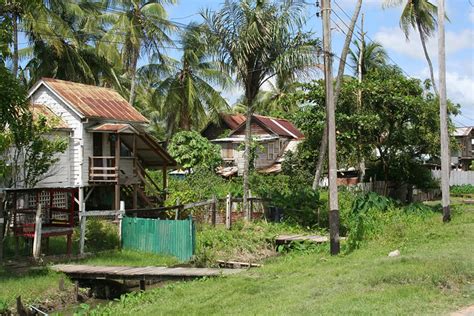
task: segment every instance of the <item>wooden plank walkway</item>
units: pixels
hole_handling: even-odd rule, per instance
[[[277,245],[282,244],[286,244],[290,243],[294,241],[307,241],[315,243],[325,243],[329,241],[328,237],[324,236],[314,235],[278,235],[275,239],[275,241]]]
[[[206,277],[228,275],[236,274],[244,270],[239,269],[227,269],[205,268],[190,268],[180,267],[174,268],[150,266],[146,267],[111,266],[98,266],[86,265],[64,264],[50,266],[55,271],[64,273],[73,279],[86,279],[90,280],[99,279],[125,279],[148,280],[158,279],[179,278],[185,278]]]

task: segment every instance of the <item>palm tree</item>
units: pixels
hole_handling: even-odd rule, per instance
[[[176,27],[167,19],[167,14],[163,5],[166,3],[175,3],[177,0],[161,0],[155,1],[133,0],[117,0],[111,2],[107,12],[103,14],[102,19],[108,27],[106,32],[102,38],[99,47],[100,52],[114,62],[110,56],[113,56],[110,43],[116,44],[120,51],[120,56],[123,67],[130,80],[130,86],[129,103],[133,105],[136,95],[136,84],[137,64],[141,54],[145,52],[154,54],[156,58],[161,59],[161,52],[164,45],[173,45],[173,42],[169,35]]]
[[[288,72],[301,70],[310,65],[314,65],[314,47],[306,44],[308,39],[301,32],[304,5],[301,1],[291,0],[280,2],[273,2],[269,0],[259,0],[255,1],[247,0],[230,0],[225,2],[220,10],[213,12],[208,10],[203,13],[204,23],[208,27],[210,37],[209,42],[214,44],[218,58],[222,64],[227,66],[231,73],[243,87],[246,107],[245,145],[244,156],[243,185],[243,205],[247,220],[249,216],[249,168],[251,133],[250,124],[255,108],[257,96],[263,84],[276,75]]]
[[[385,66],[387,63],[388,56],[386,51],[380,43],[373,41],[366,44],[365,40],[359,41],[355,40],[354,43],[356,49],[354,50],[350,49],[350,58],[352,64],[356,70],[354,75],[359,75],[359,70],[358,66],[360,61],[360,70],[362,78],[371,70]]]
[[[408,41],[411,27],[412,28],[418,31],[425,56],[430,70],[431,81],[435,94],[438,95],[438,91],[436,87],[434,76],[433,66],[427,50],[426,43],[427,39],[432,35],[436,28],[436,23],[437,7],[428,0],[408,0],[403,9],[400,19],[400,26]],[[385,0],[384,5],[386,7],[402,5],[403,0]]]
[[[12,24],[12,41],[13,47],[11,59],[12,59],[12,74],[16,77],[18,73],[19,53],[18,44],[18,36],[19,32],[24,32],[27,38],[31,42],[37,40],[41,40],[59,53],[63,53],[64,43],[67,39],[71,44],[75,44],[75,39],[68,25],[63,19],[53,12],[52,7],[58,3],[54,1],[30,0],[6,0],[0,11],[1,16],[8,17]],[[59,2],[66,6],[72,4],[72,1]]]
[[[228,109],[227,103],[214,86],[227,87],[231,81],[229,75],[220,68],[218,63],[211,60],[205,37],[201,26],[191,23],[180,35],[180,40],[183,50],[183,55],[179,62],[170,60],[161,64],[152,64],[144,67],[144,71],[153,71],[157,73],[156,78],[160,78],[160,73],[166,73],[165,79],[157,85],[155,93],[163,97],[160,111],[167,127],[168,137],[178,130],[200,129],[208,122],[208,117],[217,118],[219,113]]]

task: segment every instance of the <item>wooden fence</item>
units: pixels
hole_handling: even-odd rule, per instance
[[[469,184],[474,185],[474,171],[473,171],[452,170],[450,173],[450,186],[455,185],[464,185]],[[441,179],[441,171],[439,170],[431,170],[433,178],[437,179]]]

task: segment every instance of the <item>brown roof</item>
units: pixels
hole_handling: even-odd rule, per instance
[[[271,130],[280,136],[286,136],[297,139],[304,138],[304,134],[295,127],[292,123],[285,119],[275,118],[264,116],[258,115],[254,115],[254,117]]]
[[[87,118],[94,118],[107,119],[131,122],[147,122],[149,121],[132,106],[118,93],[111,89],[72,82],[48,78],[43,78],[42,81],[51,89],[61,97],[71,106],[82,115]]]
[[[68,125],[61,117],[57,115],[50,109],[45,105],[41,104],[32,104],[30,108],[33,115],[33,119],[36,120],[40,117],[38,116],[44,116],[53,129],[69,129]]]
[[[123,132],[127,130],[130,132],[135,133],[135,129],[129,124],[121,123],[103,123],[90,128],[91,131],[98,132],[112,132],[119,133]]]
[[[253,115],[253,118],[269,130],[276,134],[280,136],[284,136],[289,137],[295,139],[299,139],[304,138],[304,134],[298,129],[289,121],[285,119],[271,117],[259,115]],[[246,119],[245,115],[239,115],[221,114],[221,116],[230,128],[234,131],[238,129],[243,126]]]
[[[220,115],[223,121],[227,124],[230,129],[234,130],[238,127],[244,122],[246,118],[245,115],[237,114],[238,115],[227,114],[221,113]]]

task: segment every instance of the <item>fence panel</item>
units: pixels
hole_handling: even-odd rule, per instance
[[[469,184],[474,185],[474,171],[473,171],[452,170],[450,174],[450,185],[462,185]],[[432,174],[433,178],[438,179],[442,178],[441,177],[441,171],[439,170],[432,170]]]
[[[189,260],[194,253],[195,245],[195,225],[191,219],[185,220],[166,220],[131,217],[124,217],[122,221],[122,247],[125,249],[130,249],[153,253],[173,255],[183,261]]]

